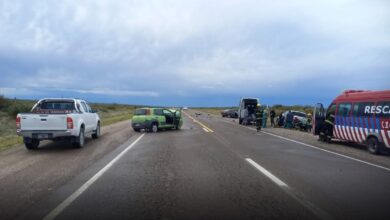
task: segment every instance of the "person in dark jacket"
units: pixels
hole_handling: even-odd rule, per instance
[[[257,104],[255,115],[256,119],[256,128],[258,132],[261,130],[263,117],[263,111],[260,104]]]
[[[278,117],[278,123],[277,123],[279,127],[285,126],[284,125],[284,117],[282,111]]]
[[[275,127],[275,124],[274,119],[276,114],[274,110],[273,109],[270,111],[270,115],[271,127]]]
[[[333,136],[334,119],[334,115],[333,114],[329,114],[326,118],[326,119],[322,127],[320,132],[319,139],[321,141],[330,143]]]
[[[286,116],[284,127],[285,128],[292,128],[293,126],[293,118],[294,116],[291,111],[292,110],[288,111],[287,115]]]

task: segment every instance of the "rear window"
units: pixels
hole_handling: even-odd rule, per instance
[[[49,110],[74,110],[74,102],[44,102],[40,105],[40,109]]]
[[[150,115],[150,110],[148,109],[136,109],[135,111],[135,115]]]
[[[59,114],[70,113],[74,111],[75,109],[74,102],[72,101],[43,101],[32,110],[33,113],[48,114],[54,114],[58,113]]]

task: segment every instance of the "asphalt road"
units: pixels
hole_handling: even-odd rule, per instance
[[[184,125],[180,131],[164,131],[157,133],[135,133],[131,131],[128,122],[118,124],[104,130],[104,136],[96,141],[90,140],[84,149],[76,150],[68,147],[66,143],[48,143],[36,152],[29,152],[21,148],[16,150],[0,154],[0,219],[186,219],[389,219],[388,207],[390,203],[390,169],[328,152],[295,142],[243,127],[221,118],[202,116],[197,117],[189,110],[190,115],[185,117]]]

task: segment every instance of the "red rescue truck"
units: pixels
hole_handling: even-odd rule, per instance
[[[390,90],[376,91],[352,90],[347,90],[334,99],[325,112],[323,105],[320,103],[316,104],[313,114],[313,133],[318,136],[326,118],[332,114],[335,116],[332,137],[337,139],[360,143],[367,145],[369,152],[374,154],[378,154],[390,148]]]

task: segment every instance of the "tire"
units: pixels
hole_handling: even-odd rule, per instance
[[[380,154],[381,152],[381,147],[379,142],[377,138],[375,137],[372,137],[368,138],[367,142],[367,146],[368,150],[371,154]]]
[[[74,147],[79,148],[80,148],[84,147],[85,141],[84,128],[81,128],[80,131],[79,136],[76,137],[76,141],[74,142],[73,143]]]
[[[140,132],[140,129],[138,128],[134,128],[132,129],[136,132]]]
[[[151,127],[151,131],[154,133],[156,133],[158,131],[158,127],[157,123],[153,123]]]
[[[92,134],[92,138],[94,139],[98,139],[100,136],[100,123],[97,124],[96,132]]]
[[[34,150],[38,149],[38,147],[40,143],[41,142],[37,139],[32,139],[31,142],[25,142],[25,147],[29,150]]]
[[[243,120],[240,118],[239,119],[239,124],[241,125]]]

